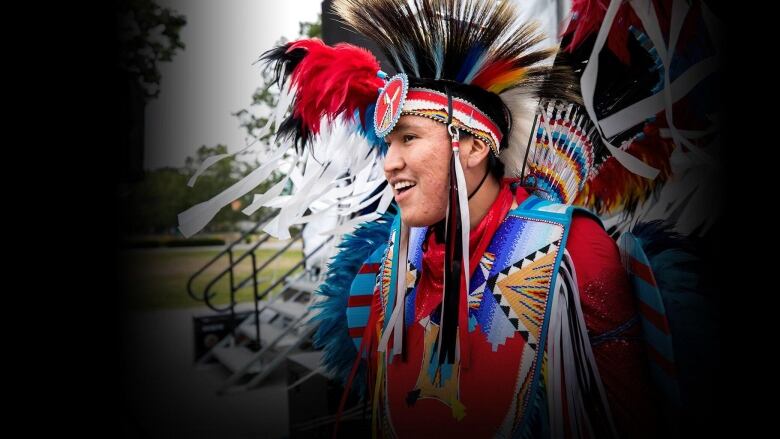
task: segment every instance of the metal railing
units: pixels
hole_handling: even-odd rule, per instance
[[[230,312],[230,330],[235,340],[236,320],[236,293],[251,283],[254,302],[254,308],[256,331],[256,340],[260,341],[260,311],[259,302],[267,296],[276,288],[281,285],[313,256],[334,238],[329,238],[306,256],[302,255],[299,261],[261,291],[260,273],[268,268],[270,264],[286,252],[297,242],[302,241],[302,233],[298,232],[281,248],[265,260],[261,261],[257,253],[262,245],[269,240],[271,236],[266,234],[253,245],[244,251],[243,254],[237,255],[236,245],[244,241],[247,237],[263,227],[269,221],[259,221],[256,225],[214,257],[190,277],[187,284],[187,291],[190,297],[195,300],[204,302],[209,308],[219,313]],[[202,291],[195,291],[195,281],[199,278],[211,267],[219,261],[223,261],[227,257],[227,266],[216,274],[206,285]],[[229,302],[224,306],[215,305],[214,300],[221,293],[216,291],[216,286],[224,277],[228,277],[229,291]],[[238,280],[237,267],[248,258],[252,268],[247,276]]]

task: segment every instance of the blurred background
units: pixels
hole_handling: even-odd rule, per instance
[[[330,44],[341,41],[368,43],[341,28],[328,13],[330,1],[310,0],[283,2],[248,0],[206,1],[127,0],[118,2],[120,121],[120,153],[118,157],[118,262],[121,293],[121,428],[125,437],[309,437],[327,433],[341,392],[319,368],[319,353],[312,349],[308,310],[315,287],[322,278],[325,259],[333,254],[335,241],[322,248],[319,236],[305,236],[300,227],[292,228],[290,240],[279,241],[261,231],[270,210],[264,206],[250,216],[241,212],[252,200],[251,193],[230,203],[199,234],[185,239],[178,229],[178,214],[217,195],[258,167],[258,152],[269,148],[271,135],[257,136],[279,98],[279,89],[257,61],[261,54],[277,45],[298,38],[322,38]],[[215,164],[198,177],[197,184],[188,187],[188,181],[207,157],[235,152],[251,144],[250,150]],[[283,178],[282,168],[255,190],[261,193]]]

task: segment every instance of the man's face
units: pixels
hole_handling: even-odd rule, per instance
[[[389,147],[384,162],[384,169],[386,178],[393,188],[396,201],[400,207],[403,223],[415,227],[431,225],[443,219],[446,211],[449,186],[449,167],[451,152],[451,141],[444,124],[419,116],[406,115],[401,117],[395,128],[385,139]]]

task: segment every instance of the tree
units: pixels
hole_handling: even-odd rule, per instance
[[[279,95],[281,91],[278,86],[273,80],[273,72],[267,68],[262,70],[263,85],[256,90],[252,98],[252,104],[246,109],[242,109],[232,114],[241,120],[241,126],[246,129],[249,136],[255,138],[260,129],[267,123],[267,117],[261,116],[256,116],[256,113],[268,113],[277,106],[279,99]],[[300,37],[315,38],[321,38],[322,34],[321,13],[315,22],[299,22]],[[266,143],[274,135],[276,127],[272,127],[272,131],[256,140]],[[285,38],[280,38],[275,45],[280,45],[287,42]]]
[[[152,0],[118,0],[116,14],[118,45],[116,64],[116,85],[119,95],[117,111],[119,115],[117,168],[121,169],[120,186],[139,181],[144,177],[143,165],[144,159],[144,112],[146,103],[160,94],[160,73],[157,64],[162,61],[170,61],[176,52],[185,47],[179,36],[180,31],[186,23],[186,18],[166,8],[161,8]],[[120,193],[125,192],[128,188],[120,187]]]
[[[160,73],[158,67],[159,61],[171,61],[176,51],[186,48],[179,35],[181,30],[186,24],[186,17],[167,8],[163,8],[156,4],[154,0],[120,0],[117,7],[118,18],[120,47],[119,54],[119,67],[133,77],[147,101],[158,96],[160,92]]]
[[[187,157],[184,168],[164,168],[146,172],[143,179],[130,185],[125,195],[123,217],[125,221],[124,234],[155,233],[174,233],[178,224],[178,213],[215,196],[238,181],[260,165],[255,157],[253,160],[228,158],[218,161],[201,174],[193,187],[188,187],[187,182],[203,161],[212,156],[229,152],[226,145],[207,146],[202,144],[194,156]],[[268,118],[254,113],[269,113],[278,104],[280,89],[273,82],[271,72],[266,68],[262,73],[264,84],[255,91],[249,108],[233,113],[240,120],[250,139],[269,147],[271,138],[275,133],[275,126],[264,136],[257,138],[259,129],[266,124]],[[237,205],[223,208],[204,230],[210,232],[236,230],[236,222],[248,220],[259,221],[267,212],[268,208],[262,208],[249,217],[242,213],[242,209],[251,203],[254,195],[250,193],[241,198]],[[135,65],[146,69],[146,74],[139,74],[139,78],[150,78],[152,84],[159,84],[159,74],[156,70],[156,60],[161,60],[178,47],[182,47],[177,34],[168,46],[154,46],[152,52],[159,54],[144,60],[133,58]],[[134,2],[149,9],[141,14],[169,17],[161,21],[179,23],[170,16],[176,14],[159,12],[159,8],[149,0],[138,0]],[[321,21],[319,17],[315,23],[300,22],[301,34],[310,37],[318,37],[321,33]],[[255,189],[255,193],[263,193],[285,176],[280,171],[276,171]],[[142,28],[146,28],[154,20],[150,19]],[[146,97],[153,98],[156,93],[149,93]],[[135,41],[136,46],[147,44]],[[286,41],[282,39],[276,44],[282,44]]]

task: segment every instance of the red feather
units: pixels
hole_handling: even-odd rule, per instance
[[[478,73],[471,83],[471,84],[487,90],[495,78],[512,70],[515,64],[510,60],[501,60],[491,64]]]
[[[591,36],[598,33],[611,0],[573,0],[572,9],[572,19],[564,35],[574,34],[571,40],[565,49],[567,52],[572,52]],[[626,3],[620,6],[608,34],[606,44],[609,50],[614,53],[617,58],[626,65],[630,64],[630,54],[628,50],[629,26],[633,26],[642,29],[641,21],[636,15],[630,4]],[[661,16],[659,20],[663,21]]]
[[[384,85],[384,81],[376,76],[380,68],[379,63],[369,51],[356,46],[344,43],[331,47],[316,39],[296,41],[288,45],[287,53],[301,48],[307,53],[293,71],[291,77],[292,84],[296,89],[296,98],[294,102],[294,116],[300,119],[303,128],[316,135],[319,131],[321,118],[326,117],[329,122],[341,115],[345,114],[351,117],[357,109],[363,115],[366,107],[376,102],[379,88]]]
[[[645,138],[634,140],[625,151],[661,171],[653,181],[632,173],[619,163],[614,157],[610,157],[603,162],[594,177],[588,180],[585,186],[573,204],[587,207],[600,214],[610,214],[621,210],[630,211],[639,203],[645,200],[658,185],[663,185],[668,179],[671,174],[670,156],[675,146],[671,138],[661,138],[659,130],[661,124],[664,124],[661,112],[658,117],[659,125],[651,124],[645,124],[644,129]]]

